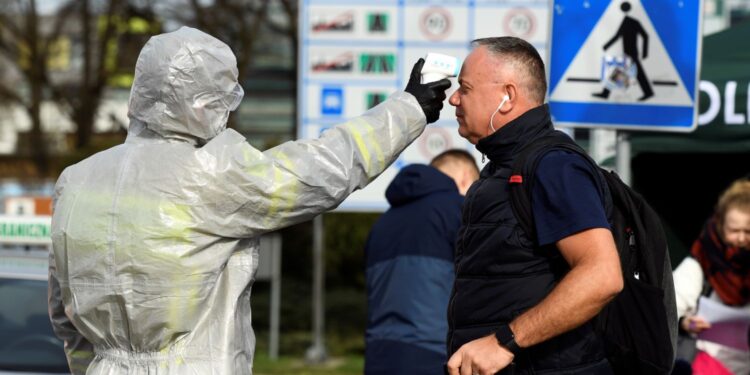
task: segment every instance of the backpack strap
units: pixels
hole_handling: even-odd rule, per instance
[[[531,198],[535,176],[535,172],[543,156],[550,151],[557,150],[564,150],[573,152],[580,155],[598,170],[598,166],[582,148],[564,132],[556,131],[551,134],[542,137],[523,147],[517,154],[511,166],[511,173],[509,179],[510,202],[514,215],[522,230],[536,243],[536,234],[531,203]],[[599,188],[604,183],[599,175]]]

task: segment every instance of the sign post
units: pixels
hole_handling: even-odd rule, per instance
[[[552,6],[549,69],[549,102],[555,124],[561,126],[590,127],[618,129],[618,169],[625,182],[629,183],[629,145],[626,130],[646,130],[676,132],[689,132],[695,129],[697,121],[698,80],[701,46],[702,1],[600,1],[554,0]]]

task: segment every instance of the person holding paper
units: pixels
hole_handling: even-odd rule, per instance
[[[674,272],[677,308],[681,331],[694,337],[700,333],[712,328],[710,320],[698,314],[698,301],[701,296],[730,307],[744,309],[750,316],[750,179],[744,178],[734,182],[719,198],[715,212],[706,223],[700,235],[693,244],[690,255],[684,259]],[[714,357],[735,374],[750,374],[750,351],[731,347],[707,340],[702,340],[699,336],[696,348]],[[746,331],[737,333],[745,343],[749,334]]]

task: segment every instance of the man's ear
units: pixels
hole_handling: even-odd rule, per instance
[[[514,107],[517,102],[518,96],[517,98],[518,92],[516,85],[511,83],[504,85],[505,91],[508,96],[508,100],[506,102],[500,110],[501,113],[507,113],[512,111]]]

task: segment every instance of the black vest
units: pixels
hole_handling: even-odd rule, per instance
[[[467,342],[493,333],[500,324],[508,323],[546,297],[569,268],[563,257],[554,245],[536,247],[533,240],[520,228],[510,206],[508,181],[514,156],[525,145],[554,131],[546,104],[527,112],[489,136],[480,140],[477,145],[478,150],[489,157],[490,161],[481,172],[480,179],[470,187],[463,206],[462,221],[455,256],[456,278],[448,310],[449,327],[448,338],[448,354],[452,354]],[[599,373],[588,365],[606,366],[603,349],[589,322],[581,327],[524,350],[515,361],[517,366],[516,373],[532,373],[540,371],[564,372]]]

